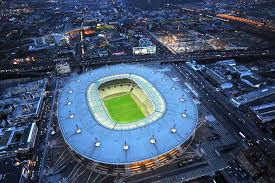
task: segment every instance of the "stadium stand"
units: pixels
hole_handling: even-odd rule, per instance
[[[152,102],[145,93],[134,81],[127,79],[116,79],[118,80],[113,80],[109,82],[107,82],[101,85],[98,90],[99,91],[99,95],[101,99],[106,99],[130,93],[135,102],[136,102],[145,116],[148,116],[154,112],[155,108],[153,103]]]

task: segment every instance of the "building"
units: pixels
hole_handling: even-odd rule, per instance
[[[261,105],[255,106],[251,106],[250,109],[261,121],[263,123],[271,122],[271,121],[275,119],[275,101],[268,103],[266,103]]]
[[[196,129],[198,117],[197,108],[189,94],[173,80],[169,79],[161,72],[157,72],[154,68],[142,66],[119,64],[121,65],[109,66],[87,72],[71,78],[65,85],[61,91],[58,103],[58,112],[59,126],[65,141],[77,159],[86,163],[95,171],[102,174],[123,175],[129,175],[148,171],[161,166],[171,161],[185,151],[192,140]],[[131,93],[142,108],[145,116],[141,119],[126,124],[115,122],[107,111],[105,104],[102,103],[104,98],[116,95],[124,92]]]
[[[231,89],[233,86],[234,85],[230,82],[224,82],[226,83],[222,83],[220,86],[222,90]]]
[[[205,65],[201,64],[197,64],[195,60],[194,60],[190,62],[187,62],[185,63],[193,69],[197,71],[202,71],[206,69]]]
[[[235,71],[240,77],[240,78],[244,76],[248,76],[253,74],[250,69],[242,65],[236,65],[238,66],[233,66],[233,67]]]
[[[16,155],[18,153],[23,153],[27,152],[32,148],[34,147],[36,139],[36,137],[38,129],[35,123],[30,123],[32,122],[24,124],[19,124],[11,127],[5,128],[0,128],[0,158],[2,158],[8,156]]]
[[[242,82],[250,86],[250,87],[257,88],[258,88],[263,85],[267,83],[264,80],[257,76],[253,75],[245,75],[240,78]]]
[[[231,102],[237,107],[238,107],[257,100],[271,95],[275,94],[275,86],[273,85],[274,86],[269,86],[265,88],[255,90],[244,94],[237,97],[235,97],[231,98]]]
[[[46,49],[53,47],[57,45],[58,46],[62,46],[68,44],[69,44],[69,37],[63,34],[53,33],[54,34],[47,35],[39,38],[35,38],[34,40],[34,44],[30,46],[29,47],[29,51],[36,51]]]
[[[211,69],[207,69],[205,73],[206,73],[206,74],[209,78],[210,80],[219,85],[223,84],[223,83],[227,82],[227,81],[226,77],[224,73],[221,69],[217,68],[209,68]]]
[[[133,47],[133,54],[136,55],[142,55],[155,54],[156,52],[156,46],[150,46],[146,47]]]
[[[10,83],[1,89],[0,98],[1,96],[0,105],[0,161],[1,165],[0,172],[0,182],[22,183],[27,182],[34,164],[30,155],[37,144],[38,126],[35,124],[41,119],[44,101],[44,98],[47,93],[48,79],[43,79],[35,81],[16,84]]]
[[[71,72],[71,68],[69,63],[67,62],[62,62],[64,63],[60,63],[56,64],[56,69],[57,73],[63,75],[63,74],[67,74]]]
[[[107,50],[103,50],[98,52],[99,57],[102,57],[100,58],[104,57],[108,57],[109,55],[108,51]]]
[[[48,85],[48,79],[41,79],[36,81],[24,83],[19,83],[15,86],[10,87],[8,88],[4,88],[4,90],[2,93],[1,97],[2,99],[11,98],[15,98],[20,96],[26,93],[30,93],[34,91],[40,91],[38,90],[45,91]]]
[[[137,47],[133,47],[133,54],[136,55],[141,55],[152,54],[156,54],[156,45],[153,44],[149,39],[145,38],[141,38],[139,41],[139,46]]]
[[[46,89],[48,85],[48,79],[44,79],[32,82],[22,84],[18,84],[18,85],[14,87],[6,88],[3,92],[2,97],[1,95],[2,100],[0,100],[0,120],[8,125],[12,125],[17,123],[21,123],[28,122],[31,118],[36,120],[40,119],[43,106],[44,102],[44,98],[46,94]]]
[[[236,65],[236,61],[233,59],[228,59],[230,60],[226,60],[218,61],[217,63],[218,65],[227,66],[235,66]]]
[[[111,55],[116,56],[127,55],[127,50],[129,49],[125,46],[121,44],[115,46],[111,46],[108,48],[108,52],[109,51]]]

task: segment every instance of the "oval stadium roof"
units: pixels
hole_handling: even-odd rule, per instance
[[[177,147],[189,139],[194,132],[197,124],[198,114],[196,106],[188,93],[175,82],[162,72],[159,71],[154,68],[137,65],[122,65],[108,66],[88,72],[71,78],[69,82],[65,84],[60,94],[58,105],[58,109],[59,125],[64,138],[67,144],[76,152],[88,159],[102,163],[113,164],[129,164],[146,160],[151,159],[167,152]],[[112,130],[101,125],[95,119],[89,108],[86,96],[87,88],[93,83],[104,77],[119,74],[134,74],[142,77],[148,81],[156,88],[163,98],[166,104],[166,110],[161,118],[150,124],[140,127],[128,130]]]

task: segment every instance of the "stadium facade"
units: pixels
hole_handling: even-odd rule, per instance
[[[140,65],[129,65],[121,64],[97,69],[71,78],[64,86],[60,95],[58,105],[58,110],[59,126],[65,141],[73,154],[82,162],[96,171],[102,173],[118,175],[127,175],[153,169],[161,166],[172,160],[183,153],[192,140],[197,126],[198,114],[197,108],[189,94],[168,76],[164,73],[153,67],[147,67]],[[124,92],[130,92],[141,107],[146,117],[130,123],[119,123],[111,118],[102,99]]]

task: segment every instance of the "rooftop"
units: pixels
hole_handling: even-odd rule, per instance
[[[250,109],[254,112],[255,112],[258,117],[259,118],[261,119],[263,123],[270,122],[275,119],[275,101],[269,103],[267,103],[260,105],[251,107]]]
[[[6,88],[3,92],[1,96],[0,105],[0,115],[4,116],[4,118],[0,118],[0,120],[3,119],[7,122],[11,124],[13,123],[22,122],[31,118],[35,118],[39,116],[41,109],[46,89],[48,81],[47,79],[42,79],[44,80],[39,80],[34,82],[30,82],[22,84],[18,84],[18,85],[14,87]]]
[[[60,129],[68,145],[76,152],[89,159],[104,163],[113,164],[128,164],[154,158],[155,157],[164,154],[177,147],[189,139],[194,132],[196,127],[198,114],[196,106],[188,93],[175,82],[166,75],[158,70],[154,68],[137,65],[122,65],[108,66],[88,72],[72,78],[65,85],[60,95],[58,108]],[[143,126],[131,129],[117,130],[110,129],[103,126],[99,123],[91,112],[88,105],[85,94],[88,88],[92,83],[104,78],[122,74],[131,74],[142,77],[147,82],[152,84],[164,99],[166,108],[162,117],[153,122]]]
[[[35,123],[26,123],[28,124],[21,125],[17,125],[12,127],[6,128],[0,128],[0,156],[4,156],[7,154],[12,154],[17,152],[18,151],[28,151],[34,144],[37,132],[37,128]]]
[[[244,94],[240,96],[233,98],[231,98],[231,102],[236,106],[239,107],[241,105],[248,104],[246,103],[252,102],[257,100],[274,94],[275,92],[275,85],[272,85],[267,87],[255,90],[252,91]]]

